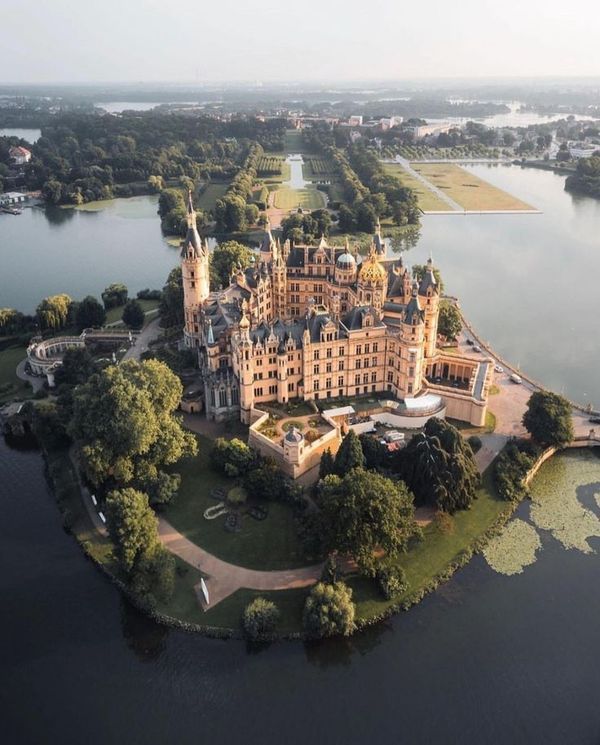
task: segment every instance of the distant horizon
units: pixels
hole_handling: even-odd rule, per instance
[[[600,70],[600,51],[593,31],[600,17],[597,4],[584,0],[568,8],[554,0],[504,0],[467,0],[453,4],[440,0],[402,6],[383,0],[371,0],[367,9],[359,0],[305,0],[301,5],[275,0],[264,0],[259,6],[236,0],[225,0],[200,7],[192,0],[180,0],[172,7],[157,0],[104,0],[101,7],[72,0],[54,0],[47,4],[25,2],[3,7],[0,31],[0,69],[12,85],[140,84],[179,84],[185,79],[199,86],[258,81],[270,85],[293,81],[320,83],[335,80],[339,86],[349,81],[454,80],[474,79],[529,80],[538,78],[595,79]]]

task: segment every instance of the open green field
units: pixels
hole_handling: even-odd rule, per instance
[[[236,482],[214,471],[210,465],[211,439],[198,435],[199,455],[181,462],[173,469],[182,475],[181,487],[177,497],[164,513],[167,520],[188,538],[223,560],[253,569],[271,570],[305,566],[307,562],[296,529],[291,508],[281,503],[268,503],[269,515],[264,521],[258,521],[243,514],[241,531],[237,533],[227,532],[224,528],[225,516],[208,521],[202,516],[205,510],[216,505],[218,501],[210,497],[210,492],[218,486],[230,490]]]
[[[284,187],[275,191],[274,202],[274,206],[279,209],[288,210],[299,208],[313,210],[325,207],[322,194],[316,188],[296,189],[292,189]]]
[[[214,210],[217,200],[223,197],[225,194],[229,185],[229,182],[210,182],[196,199],[196,207],[204,211],[210,211]]]
[[[479,211],[509,211],[532,210],[532,207],[519,199],[487,182],[454,163],[423,163],[413,162],[411,167],[438,188],[442,190],[452,199],[466,210]]]
[[[417,195],[419,208],[424,212],[433,211],[445,211],[450,210],[449,205],[433,192],[429,189],[410,173],[404,169],[402,165],[398,164],[384,163],[384,168],[385,172],[395,177],[405,187],[413,189]]]
[[[31,397],[32,393],[31,387],[26,383],[17,378],[15,371],[17,366],[26,356],[26,347],[16,344],[0,351],[0,404],[13,400],[17,400]]]

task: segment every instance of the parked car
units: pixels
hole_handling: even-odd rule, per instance
[[[495,372],[500,374],[504,372],[504,371],[503,367],[499,365],[495,365],[494,368]]]
[[[474,345],[474,341],[470,339],[467,339],[466,341],[467,345],[473,346]]]
[[[600,416],[592,416],[594,417],[590,417],[589,422],[592,423],[596,424],[600,424]]]
[[[513,383],[518,384],[522,384],[522,378],[517,374],[515,373],[510,376],[510,379]]]
[[[482,351],[480,347],[476,345],[474,345],[473,348],[473,352],[477,353],[481,353],[481,351]]]

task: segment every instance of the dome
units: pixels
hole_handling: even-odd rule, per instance
[[[359,274],[359,279],[363,281],[383,281],[386,277],[386,271],[383,265],[378,260],[374,252],[371,252],[368,258],[362,264]]]
[[[336,264],[339,268],[346,269],[355,268],[356,264],[356,261],[353,255],[347,252],[345,252],[338,257]]]
[[[293,425],[288,431],[285,437],[286,441],[294,443],[298,443],[303,440],[303,436],[299,430]]]
[[[242,329],[248,329],[250,326],[250,322],[247,316],[244,311],[239,323],[239,328]]]

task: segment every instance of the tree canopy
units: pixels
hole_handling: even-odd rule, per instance
[[[106,510],[108,531],[114,546],[115,554],[124,570],[129,574],[143,555],[152,551],[157,546],[157,519],[149,505],[147,495],[133,488],[111,491],[107,496],[105,506]]]
[[[449,302],[441,302],[438,323],[438,332],[450,340],[455,340],[462,330],[462,319],[460,313],[454,304]]]
[[[104,307],[94,296],[86,296],[83,300],[78,303],[75,315],[77,328],[81,331],[86,328],[102,327],[106,320],[106,312]]]
[[[526,411],[523,417],[523,423],[527,430],[538,443],[544,447],[564,445],[572,440],[574,436],[571,405],[563,396],[549,391],[536,391],[531,396],[528,402]]]
[[[471,447],[462,437],[457,429],[444,420],[434,417],[426,423],[423,432],[414,436],[400,455],[400,473],[420,503],[426,503],[451,514],[460,509],[468,509],[475,497],[480,478]]]
[[[254,252],[246,246],[236,241],[227,241],[220,244],[215,248],[210,257],[211,283],[214,283],[214,288],[225,287],[229,286],[232,272],[239,266],[243,269],[247,268],[251,264],[255,257]]]
[[[128,327],[136,330],[141,329],[144,324],[145,319],[145,315],[142,307],[138,300],[134,299],[129,299],[125,305],[122,316],[122,320]]]
[[[326,637],[340,634],[346,636],[350,635],[354,630],[355,605],[352,601],[352,590],[343,583],[327,584],[319,581],[312,589],[305,603],[303,614],[303,625],[309,635],[317,637]]]
[[[414,515],[413,499],[404,483],[393,481],[377,473],[355,468],[341,477],[334,475],[327,476],[319,485],[320,524],[326,549],[351,556],[365,573],[373,574],[376,565],[375,550],[382,549],[392,558],[406,547],[408,541],[417,531]]]
[[[363,468],[366,462],[361,443],[354,430],[350,429],[343,439],[335,457],[334,468],[334,472],[341,476],[345,475],[351,470],[355,468]]]
[[[132,486],[146,490],[159,489],[163,502],[166,483],[161,477],[160,467],[172,465],[182,458],[197,453],[197,443],[192,434],[184,431],[178,419],[173,416],[182,395],[182,384],[165,364],[156,360],[149,360],[139,363],[132,359],[117,366],[111,366],[91,376],[86,383],[76,388],[73,393],[73,415],[68,427],[69,433],[81,446],[82,462],[87,477],[97,486]]]

